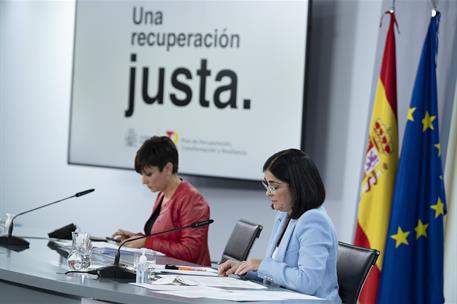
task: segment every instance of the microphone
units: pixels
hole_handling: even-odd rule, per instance
[[[144,235],[123,241],[119,246],[115,256],[113,265],[99,268],[94,270],[88,271],[88,273],[97,275],[101,278],[106,278],[127,280],[131,280],[136,278],[136,272],[131,271],[126,268],[119,265],[121,251],[120,250],[123,245],[129,242],[145,238],[152,237],[189,228],[197,228],[208,225],[214,222],[213,218],[207,220],[195,222],[189,225],[175,228],[159,232],[153,233],[149,235]]]
[[[60,202],[74,197],[79,197],[90,193],[94,191],[94,189],[89,189],[77,193],[73,195],[53,202],[19,213],[12,218],[9,225],[7,235],[0,236],[0,246],[8,248],[15,250],[21,250],[29,248],[29,242],[22,238],[12,236],[13,228],[14,224],[13,222],[15,218],[24,214],[46,207]]]

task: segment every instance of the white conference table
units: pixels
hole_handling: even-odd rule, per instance
[[[161,303],[166,304],[189,303],[236,303],[236,302],[203,298],[190,298],[161,294],[148,289],[130,284],[109,279],[96,278],[95,276],[77,274],[67,275],[63,274],[67,269],[65,257],[48,246],[49,239],[39,238],[27,238],[31,248],[18,252],[0,246],[0,303],[91,303],[92,299],[113,303],[135,303],[142,304]],[[305,300],[288,300],[280,301],[250,302],[255,303],[327,303],[327,301]],[[185,262],[168,257],[157,256],[157,264],[168,264],[185,265]]]

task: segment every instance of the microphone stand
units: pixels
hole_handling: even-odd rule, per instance
[[[150,237],[154,237],[160,235],[177,231],[189,228],[197,228],[208,225],[215,221],[212,219],[196,222],[189,225],[175,228],[155,233],[148,235],[144,235],[137,237],[125,240],[120,244],[117,251],[115,256],[113,265],[99,268],[94,270],[88,271],[88,273],[97,275],[101,278],[106,278],[122,280],[126,280],[130,281],[136,279],[136,273],[120,265],[120,250],[123,245],[127,243],[132,241]]]
[[[46,207],[60,202],[74,197],[79,197],[85,195],[94,191],[94,189],[89,189],[84,191],[79,192],[71,196],[37,207],[23,212],[19,213],[12,218],[9,224],[8,231],[7,235],[0,236],[0,246],[19,251],[29,248],[29,242],[22,238],[18,237],[12,235],[14,223],[13,222],[15,218],[24,214]]]

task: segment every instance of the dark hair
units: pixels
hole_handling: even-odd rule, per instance
[[[296,219],[308,210],[320,207],[323,203],[325,199],[325,188],[318,170],[316,166],[309,156],[303,151],[296,149],[288,149],[276,153],[267,159],[263,167],[263,171],[269,170],[278,180],[288,183],[293,202],[292,207],[291,218]]]
[[[173,173],[177,173],[178,167],[178,153],[175,145],[171,139],[165,136],[154,136],[144,142],[137,152],[135,159],[135,171],[142,175],[144,167],[157,166],[161,172],[166,165],[169,161],[173,166]]]

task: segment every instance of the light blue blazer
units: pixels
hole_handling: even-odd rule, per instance
[[[277,212],[272,232],[267,246],[266,257],[261,263],[256,274],[261,279],[267,277],[275,283],[292,290],[330,300],[336,303],[341,303],[338,293],[337,273],[336,268],[338,243],[334,227],[324,207],[320,207],[306,212],[298,219],[291,219],[280,243],[276,257],[276,260],[272,259],[272,255],[282,231],[287,222],[287,212]]]

